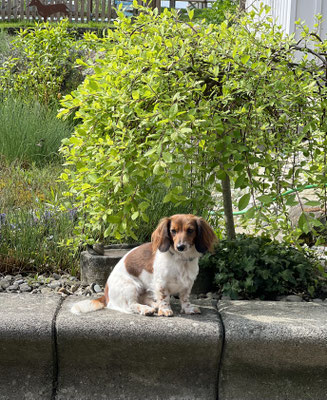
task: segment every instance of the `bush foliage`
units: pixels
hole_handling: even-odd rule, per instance
[[[299,251],[293,247],[272,240],[266,237],[255,237],[240,235],[234,240],[221,240],[215,249],[215,254],[205,255],[200,262],[201,267],[214,269],[215,273],[215,282],[221,294],[229,296],[233,299],[253,299],[258,298],[268,300],[275,299],[277,295],[299,294],[312,297],[318,288],[323,275],[318,263],[313,257],[303,251]]]
[[[246,191],[238,203],[240,209],[246,208],[253,196],[254,206],[248,211],[247,216],[265,218],[265,210],[256,207],[256,195],[261,203],[270,205],[283,189],[298,185],[301,174],[305,173],[307,178],[324,185],[325,174],[316,175],[317,165],[309,161],[290,170],[287,176],[281,176],[290,156],[297,154],[312,155],[315,162],[323,162],[321,150],[327,144],[324,133],[325,95],[323,69],[305,56],[298,62],[294,62],[294,53],[301,47],[290,37],[284,37],[280,29],[268,19],[257,18],[254,12],[230,23],[226,21],[219,25],[209,25],[203,21],[198,23],[180,21],[177,13],[166,10],[160,15],[155,11],[140,9],[140,15],[134,20],[127,18],[120,11],[114,28],[101,40],[95,34],[86,36],[86,40],[95,50],[98,56],[93,62],[78,61],[95,72],[77,89],[63,99],[61,117],[73,113],[81,122],[70,139],[65,140],[61,150],[67,165],[61,179],[69,185],[68,195],[74,207],[84,209],[77,233],[80,240],[87,241],[93,236],[119,239],[135,237],[134,232],[141,222],[149,219],[149,194],[159,187],[166,186],[166,194],[163,201],[186,205],[196,213],[206,207],[207,212],[216,206],[214,194],[222,190],[220,180],[229,175],[235,187]],[[304,29],[302,41],[316,40]],[[326,45],[317,39],[317,47],[322,52]],[[281,224],[273,221],[271,227],[279,230]],[[320,171],[326,170],[326,165],[320,164]]]
[[[11,55],[5,60],[0,68],[0,95],[5,96],[9,93],[14,96],[17,95],[21,98],[34,102],[36,100],[44,105],[55,102],[60,98],[61,94],[73,89],[72,85],[72,81],[76,80],[75,88],[81,80],[73,66],[78,53],[77,44],[72,34],[68,32],[68,22],[64,20],[54,25],[47,23],[36,23],[33,28],[21,29],[15,38],[11,41]]]

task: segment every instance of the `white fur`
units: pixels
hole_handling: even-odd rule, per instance
[[[198,262],[199,258],[202,254],[197,251],[194,245],[190,245],[185,251],[181,252],[176,251],[172,245],[167,252],[157,251],[154,258],[153,269],[153,273],[150,273],[145,270],[137,277],[129,274],[125,266],[125,259],[132,250],[121,259],[114,268],[107,281],[109,290],[109,302],[106,308],[126,313],[137,313],[145,315],[151,315],[159,309],[167,316],[172,315],[169,302],[169,295],[179,295],[181,303],[181,311],[190,314],[201,312],[198,308],[191,305],[188,299],[194,282],[199,271]],[[71,311],[76,314],[94,311],[96,308],[90,299],[77,303],[72,307]],[[158,302],[158,295],[164,290],[167,294],[166,301]]]

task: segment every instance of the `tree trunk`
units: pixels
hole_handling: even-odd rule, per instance
[[[246,0],[240,0],[240,9],[241,11],[245,11],[246,5]]]
[[[224,213],[226,226],[227,236],[228,239],[231,240],[235,239],[236,235],[235,230],[233,213],[232,206],[232,200],[230,183],[230,179],[228,175],[226,173],[226,177],[222,181],[223,199]]]

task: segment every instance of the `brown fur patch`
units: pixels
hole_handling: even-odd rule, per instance
[[[170,233],[173,241],[175,249],[178,243],[186,243],[190,245],[194,244],[194,241],[196,237],[196,232],[197,228],[195,216],[190,214],[183,215],[175,215],[171,217]]]
[[[152,248],[152,243],[146,243],[133,250],[126,256],[125,261],[125,266],[128,273],[136,277],[140,275],[143,270],[145,270],[150,273],[153,273],[153,268],[154,254]]]

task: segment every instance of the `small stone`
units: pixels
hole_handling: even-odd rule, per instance
[[[92,289],[89,287],[87,287],[84,292],[84,295],[87,296],[91,296],[93,293]]]
[[[9,281],[10,281],[14,278],[13,277],[12,275],[6,275],[4,278],[4,280]]]
[[[4,290],[5,290],[10,286],[10,282],[6,280],[4,280],[4,279],[0,281],[0,287]]]
[[[72,276],[68,278],[72,281],[78,281],[78,279],[76,277]]]
[[[66,295],[68,295],[73,294],[67,290],[67,289],[63,287],[59,289],[58,292],[58,293]]]
[[[23,284],[25,281],[23,279],[19,279],[14,282],[17,283],[19,285]]]
[[[300,296],[296,295],[287,295],[285,301],[288,302],[302,302],[303,299]]]
[[[77,283],[72,286],[71,287],[71,292],[74,293],[75,293],[80,286],[80,285],[81,284]]]
[[[22,292],[31,292],[32,290],[32,288],[26,283],[24,283],[19,286],[19,290]]]
[[[9,286],[7,289],[7,291],[11,291],[18,290],[18,286],[19,288],[18,284],[14,283],[14,284]]]
[[[93,291],[96,293],[98,293],[102,291],[101,287],[97,284],[95,284],[93,288]]]
[[[319,298],[316,298],[312,300],[314,303],[322,303],[323,301],[323,300]]]
[[[52,292],[51,288],[47,287],[43,287],[42,289],[41,287],[41,293],[44,294],[48,294]]]
[[[41,293],[41,290],[37,289],[33,289],[31,292],[31,294],[37,294]]]
[[[21,279],[22,277],[22,275],[21,274],[17,274],[16,276],[15,274],[15,280]]]
[[[52,281],[52,282],[48,284],[48,287],[52,289],[57,289],[55,288],[61,287],[61,282],[57,281]]]
[[[207,294],[206,292],[206,296],[208,299],[212,299],[213,297],[213,296],[212,292],[208,292]]]
[[[276,301],[286,302],[284,301],[286,301],[286,297],[288,296],[276,296]]]
[[[55,280],[59,280],[61,278],[59,274],[55,273],[53,273],[52,276]]]

